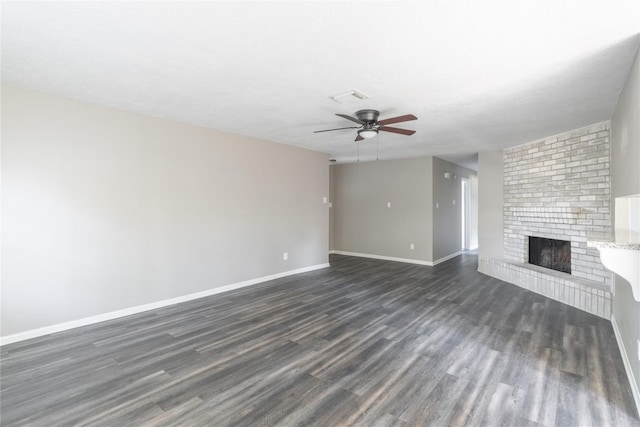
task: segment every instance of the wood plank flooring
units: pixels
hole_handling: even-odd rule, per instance
[[[494,426],[640,426],[610,322],[476,272],[477,256],[466,254],[432,268],[417,265],[333,255],[331,267],[128,317],[1,347],[0,414],[2,425],[69,426],[174,426],[417,426]]]

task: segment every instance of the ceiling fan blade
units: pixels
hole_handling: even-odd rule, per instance
[[[338,116],[343,118],[354,122],[360,124],[364,124],[359,119],[343,114],[335,114]]]
[[[365,139],[359,135],[358,135],[354,141],[355,142],[360,141]]]
[[[417,120],[417,117],[412,114],[408,114],[406,115],[400,116],[379,121],[378,124],[383,125],[391,124],[396,123],[414,120]]]
[[[392,127],[384,126],[383,126],[378,129],[381,131],[383,131],[395,133],[406,135],[412,135],[417,131],[413,130],[410,130]]]
[[[347,127],[331,129],[315,131],[312,133],[318,133],[332,131],[348,129],[356,129],[360,127],[358,126],[359,127],[353,126],[351,127]]]

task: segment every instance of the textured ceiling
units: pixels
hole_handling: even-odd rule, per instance
[[[353,124],[334,115],[369,108],[380,109],[382,119],[412,112],[419,120],[395,125],[418,131],[412,136],[381,133],[378,138],[360,142],[360,160],[436,155],[463,163],[475,152],[503,148],[610,118],[640,41],[640,1],[515,1],[323,2],[2,2],[2,79],[7,84],[325,152],[342,163],[356,160],[355,130],[316,134],[312,131]],[[355,88],[370,97],[340,105],[329,98]]]

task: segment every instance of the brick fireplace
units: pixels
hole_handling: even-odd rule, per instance
[[[504,150],[504,199],[503,212],[504,234],[504,259],[479,258],[479,271],[509,282],[608,319],[611,312],[611,274],[600,262],[598,250],[587,247],[587,237],[606,239],[612,233],[610,204],[609,147],[609,121]],[[570,257],[570,272],[554,271],[529,263],[529,240],[530,236],[568,242],[570,249],[563,254]]]

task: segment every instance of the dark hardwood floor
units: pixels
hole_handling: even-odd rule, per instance
[[[332,255],[331,267],[169,307],[1,347],[1,425],[198,426],[284,426],[393,425],[618,426],[640,425],[610,322],[476,272],[477,256],[467,254],[433,267]]]

